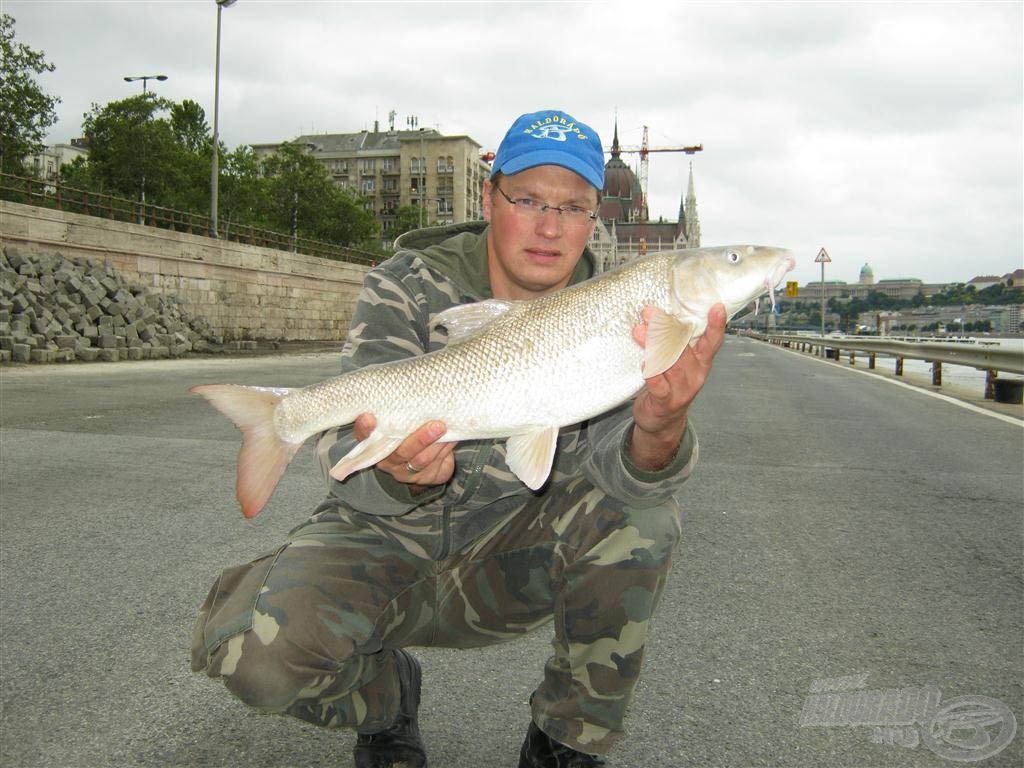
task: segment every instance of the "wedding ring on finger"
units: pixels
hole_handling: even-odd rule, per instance
[[[414,466],[411,461],[406,461],[404,467],[408,473],[408,474],[413,475],[417,474],[423,470]]]

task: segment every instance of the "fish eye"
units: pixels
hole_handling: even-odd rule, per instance
[[[740,262],[740,255],[734,251],[730,251],[727,256],[728,261],[733,264]]]

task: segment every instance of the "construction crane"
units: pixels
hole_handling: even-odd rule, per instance
[[[649,153],[656,152],[682,152],[692,155],[703,150],[703,144],[677,147],[650,147],[648,140],[648,127],[644,124],[642,143],[641,147],[619,147],[617,152],[640,153],[640,172],[639,181],[643,197],[643,209],[641,213],[641,221],[648,221],[648,177]],[[605,152],[611,154],[615,152],[614,148]]]

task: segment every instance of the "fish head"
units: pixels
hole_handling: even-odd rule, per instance
[[[730,318],[755,299],[766,293],[771,296],[774,309],[774,290],[785,274],[795,267],[795,261],[789,250],[765,246],[739,245],[696,249],[681,251],[672,266],[671,291],[676,312],[680,315],[706,317],[711,307],[717,303],[723,303]]]

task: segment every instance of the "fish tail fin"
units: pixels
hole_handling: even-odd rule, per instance
[[[302,444],[284,441],[279,435],[274,424],[275,409],[289,390],[224,384],[220,385],[201,385],[192,387],[189,391],[200,395],[236,425],[244,433],[238,460],[236,494],[245,518],[255,517],[266,504],[289,463]]]

